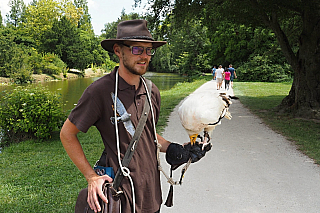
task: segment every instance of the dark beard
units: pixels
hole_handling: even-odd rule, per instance
[[[126,69],[133,74],[141,76],[144,74],[145,74],[149,67],[149,64],[147,60],[143,60],[145,63],[146,61],[147,66],[144,72],[142,73],[138,71],[132,66],[128,63],[127,62],[126,58],[124,54],[122,54],[123,58],[123,64]]]

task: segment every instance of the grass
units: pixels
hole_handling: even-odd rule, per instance
[[[50,140],[39,142],[31,140],[12,145],[3,149],[0,155],[0,212],[16,213],[55,212],[68,213],[73,212],[76,199],[79,191],[87,186],[86,180],[69,158],[61,144],[59,137],[59,133],[55,133]],[[203,78],[190,83],[179,83],[173,89],[165,91],[161,91],[162,100],[161,109],[161,116],[158,122],[157,131],[162,132],[166,124],[168,117],[175,106],[184,98],[208,80],[210,78]],[[82,133],[77,134],[79,139],[90,163],[92,166],[99,159],[103,149],[103,144],[99,133],[96,128],[92,127],[86,134]]]
[[[14,144],[4,149],[2,154],[0,154],[0,212],[64,212],[74,212],[74,206],[77,194],[80,189],[86,187],[86,181],[78,170],[73,164],[65,152],[61,144],[58,133],[56,133],[53,138],[47,141],[38,142],[32,141],[26,141],[18,144]],[[103,149],[101,140],[98,136],[99,134],[96,128],[91,128],[88,134],[79,133],[79,137],[82,142],[83,147],[88,156],[90,162],[94,164],[95,160],[98,159]]]
[[[291,115],[278,113],[274,108],[279,105],[284,97],[287,96],[291,87],[291,83],[273,83],[251,82],[234,82],[234,93],[239,97],[241,102],[255,114],[261,118],[264,122],[266,124],[275,131],[281,134],[291,141],[293,141],[297,148],[314,160],[318,164],[320,164],[320,123],[316,121],[292,117]]]

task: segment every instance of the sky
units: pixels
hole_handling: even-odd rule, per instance
[[[109,23],[116,21],[120,17],[122,9],[125,9],[125,13],[128,14],[134,12],[141,14],[145,11],[144,6],[146,6],[147,0],[142,0],[141,6],[137,8],[133,8],[134,0],[87,0],[88,3],[89,13],[91,16],[91,22],[93,26],[96,35],[100,35],[101,31],[104,27],[104,24]],[[10,11],[10,7],[8,6],[9,0],[0,0],[0,6],[1,14],[4,20],[6,18],[6,14]],[[28,5],[32,0],[24,0],[24,4]]]

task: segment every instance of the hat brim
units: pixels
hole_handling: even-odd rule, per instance
[[[168,42],[164,41],[156,41],[141,39],[106,39],[101,42],[101,46],[106,50],[112,53],[114,53],[113,47],[115,43],[121,43],[125,41],[140,42],[152,43],[153,47],[153,48],[157,48],[161,46],[166,44]]]

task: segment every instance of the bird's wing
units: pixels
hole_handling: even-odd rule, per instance
[[[203,93],[198,93],[189,95],[181,105],[179,108],[178,113],[182,124],[185,129],[190,133],[190,132],[194,133],[198,133],[206,127],[210,123],[214,123],[218,121],[225,106],[225,102],[222,99],[218,93],[207,91]]]

